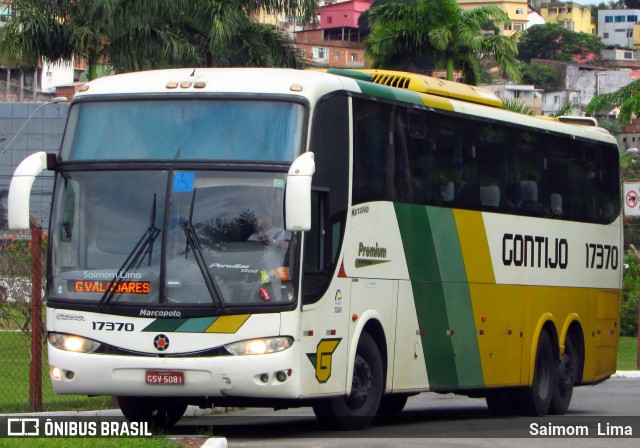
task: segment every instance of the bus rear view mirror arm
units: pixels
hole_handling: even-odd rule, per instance
[[[286,230],[291,231],[308,231],[311,227],[311,191],[312,177],[315,171],[315,164],[313,152],[306,152],[299,156],[292,164],[287,175],[285,205],[285,210],[286,214],[285,218]]]
[[[31,190],[36,176],[46,169],[55,169],[56,155],[42,151],[33,154],[24,159],[17,167],[11,180],[8,198],[8,222],[9,228],[13,230],[29,229],[29,203]]]

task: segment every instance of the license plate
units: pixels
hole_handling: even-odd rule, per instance
[[[185,384],[184,372],[176,371],[146,371],[146,384],[167,385],[181,385]]]

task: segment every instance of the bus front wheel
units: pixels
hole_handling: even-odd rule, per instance
[[[383,366],[379,350],[374,340],[368,333],[364,332],[361,336],[358,345],[355,359],[351,391],[350,395],[320,401],[313,405],[313,409],[319,421],[329,427],[344,429],[360,429],[369,425],[375,416],[379,407],[383,391]]]
[[[535,361],[533,381],[531,386],[523,390],[519,402],[520,407],[523,414],[533,416],[543,416],[547,414],[550,408],[552,397],[557,384],[558,361],[554,354],[552,343],[547,331],[542,331],[539,338]]]
[[[169,398],[117,396],[118,404],[125,417],[130,421],[148,422],[152,428],[168,428],[176,424],[182,417],[188,406],[184,400]]]

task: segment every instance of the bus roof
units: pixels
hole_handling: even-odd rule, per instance
[[[562,123],[557,120],[549,120],[512,112],[502,109],[502,103],[492,92],[480,88],[406,72],[379,70],[342,70],[338,69],[312,70],[261,68],[180,68],[127,73],[99,78],[83,86],[73,99],[111,95],[158,94],[175,95],[200,93],[230,93],[245,94],[256,93],[295,96],[308,99],[312,105],[323,95],[335,91],[344,90],[397,101],[506,122],[587,138],[616,143],[616,139],[599,128]]]

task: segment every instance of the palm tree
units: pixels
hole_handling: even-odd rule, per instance
[[[177,0],[139,0],[132,2],[105,0],[14,0],[12,5],[14,13],[6,27],[0,32],[0,53],[11,55],[12,59],[24,60],[35,65],[42,59],[70,61],[74,57],[87,61],[89,79],[95,78],[97,62],[106,58],[117,72],[176,66],[209,66],[232,65],[265,66],[300,66],[300,58],[291,43],[276,31],[255,22],[252,18],[257,10],[282,11],[304,18],[312,17],[317,0]]]
[[[609,108],[620,107],[619,122],[629,122],[634,114],[640,114],[640,80],[636,80],[614,92],[606,94],[596,95],[589,103],[585,109],[586,114],[591,116],[595,113]]]
[[[391,3],[372,8],[369,17],[372,30],[366,42],[368,55],[373,58],[374,67],[397,68],[419,61],[430,60],[436,65],[447,69],[447,79],[452,80],[454,67],[463,72],[465,83],[476,84],[481,80],[481,68],[480,59],[484,57],[493,57],[500,68],[514,80],[520,80],[520,70],[516,58],[517,51],[516,36],[491,35],[485,32],[485,28],[495,23],[510,23],[508,13],[495,6],[491,5],[469,10],[462,10],[456,0],[416,0],[411,4]]]

